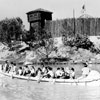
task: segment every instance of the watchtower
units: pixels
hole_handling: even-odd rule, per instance
[[[39,8],[39,9],[34,10],[27,13],[28,21],[30,24],[30,31],[33,35],[34,33],[34,37],[36,36],[40,37],[38,36],[41,36],[41,32],[45,25],[45,21],[48,20],[52,20],[52,12],[50,12],[50,11]]]

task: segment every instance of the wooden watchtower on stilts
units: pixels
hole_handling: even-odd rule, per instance
[[[35,40],[40,40],[41,38],[41,32],[45,25],[45,21],[48,20],[52,20],[52,12],[50,12],[50,11],[39,8],[39,9],[34,10],[27,13],[28,21],[30,24],[30,33],[33,34],[34,34],[34,37],[37,39]],[[36,38],[36,37],[37,37],[38,38]]]

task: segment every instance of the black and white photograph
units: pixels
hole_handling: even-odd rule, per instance
[[[0,100],[100,100],[100,0],[0,0]]]

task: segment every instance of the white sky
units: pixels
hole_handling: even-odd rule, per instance
[[[1,20],[7,17],[7,18],[18,17],[22,18],[23,21],[26,28],[27,30],[29,27],[29,23],[28,25],[26,13],[29,11],[34,10],[38,8],[41,8],[52,11],[53,13],[53,20],[57,19],[61,19],[69,17],[73,17],[73,9],[75,9],[75,16],[78,17],[81,15],[81,10],[84,3],[85,3],[86,8],[86,12],[90,15],[94,17],[100,17],[100,0],[0,0],[0,20]]]

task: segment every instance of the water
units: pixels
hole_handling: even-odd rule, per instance
[[[38,83],[36,82],[17,79],[13,79],[6,77],[0,77],[1,81],[2,79],[3,84],[4,85],[0,86],[0,100],[100,100],[100,87],[78,86],[72,86],[64,84],[60,84],[46,83]]]

